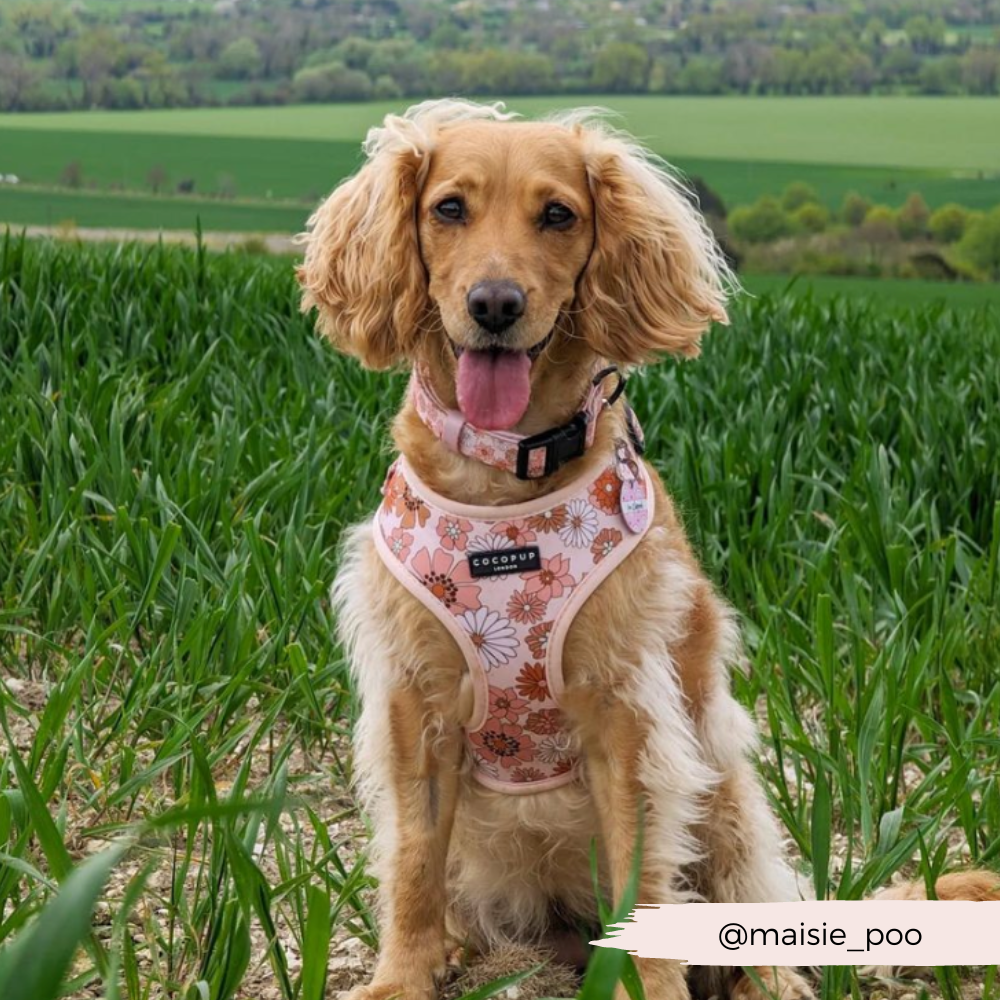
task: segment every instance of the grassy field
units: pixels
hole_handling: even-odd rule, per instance
[[[347,790],[353,700],[326,603],[341,529],[372,511],[388,456],[385,430],[403,379],[365,373],[321,344],[300,314],[288,261],[163,248],[77,248],[7,239],[0,244],[0,717],[7,745],[0,768],[0,937],[0,992],[6,1000],[47,1000],[74,935],[84,940],[68,975],[73,996],[319,1000],[328,989],[345,988],[365,975],[377,937],[364,858],[365,830]],[[699,556],[743,617],[751,670],[735,679],[739,697],[765,721],[761,771],[802,869],[825,891],[847,898],[866,893],[898,872],[932,874],[948,864],[1000,862],[1000,615],[997,611],[1000,544],[1000,357],[997,324],[976,311],[924,310],[774,293],[736,305],[732,329],[710,336],[700,362],[663,365],[632,384],[654,462],[677,499]],[[979,971],[937,970],[930,996],[991,995]],[[825,1000],[872,992],[852,969],[828,967],[818,985]],[[475,964],[451,998],[482,981]]]
[[[778,193],[794,179],[813,184],[830,207],[837,207],[847,191],[856,190],[875,200],[899,206],[910,191],[919,190],[933,207],[953,200],[974,208],[1000,204],[1000,103],[986,99],[872,98],[615,98],[596,96],[576,102],[610,105],[623,115],[623,123],[688,174],[703,176],[730,205],[750,202],[762,193]],[[0,172],[13,173],[34,184],[56,185],[69,162],[81,164],[84,183],[146,190],[152,167],[165,169],[171,191],[181,180],[195,180],[195,191],[209,195],[228,185],[245,198],[287,198],[314,202],[359,163],[359,139],[396,104],[347,105],[0,116]],[[41,221],[62,211],[73,192],[53,193],[49,207],[30,194],[1,188],[0,221]],[[531,115],[575,102],[539,98],[518,100],[511,105]],[[154,223],[165,228],[184,228],[187,223],[164,201]],[[238,228],[261,229],[278,221],[264,209],[240,222]]]
[[[907,308],[924,310],[937,307],[961,310],[976,309],[987,311],[984,315],[994,322],[1000,318],[1000,297],[995,286],[985,284],[926,282],[895,279],[877,279],[810,275],[793,278],[787,275],[761,275],[753,274],[742,277],[744,288],[753,296],[782,295],[787,290],[797,298],[810,297],[824,302],[837,297],[846,297],[857,300],[873,310],[895,312]]]
[[[805,98],[760,97],[640,97],[589,95],[572,99],[561,97],[517,98],[508,102],[510,108],[533,117],[560,108],[589,104],[614,108],[629,129],[668,156],[872,166],[927,167],[996,172],[1000,163],[1000,104],[991,98],[857,97]],[[188,135],[357,141],[375,120],[400,109],[400,102],[388,103],[162,111],[66,113],[0,116],[0,128]]]
[[[13,227],[32,224],[59,227],[117,227],[134,230],[179,230],[194,232],[199,223],[204,231],[235,232],[272,232],[293,234],[302,230],[310,212],[310,207],[233,202],[200,198],[158,198],[151,196],[61,191],[15,191],[0,189],[0,230],[5,222]]]

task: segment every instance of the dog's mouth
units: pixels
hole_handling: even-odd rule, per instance
[[[459,407],[467,420],[474,425],[485,430],[506,430],[518,423],[528,408],[531,393],[530,376],[532,364],[548,344],[552,337],[552,332],[528,350],[510,350],[499,348],[478,349],[464,348],[452,341],[451,345],[457,359],[456,392]]]

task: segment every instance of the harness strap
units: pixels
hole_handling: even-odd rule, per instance
[[[460,411],[445,406],[436,393],[421,369],[415,370],[410,383],[410,394],[418,414],[426,426],[453,451],[511,473],[523,480],[535,479],[550,475],[574,458],[581,456],[593,443],[600,414],[615,403],[624,390],[626,379],[615,365],[598,370],[580,409],[566,424],[529,436],[503,431],[484,430],[469,423]],[[618,383],[608,398],[603,395],[603,384],[610,375],[617,375]]]

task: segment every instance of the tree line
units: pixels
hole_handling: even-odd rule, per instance
[[[802,182],[794,182],[778,197],[765,194],[751,204],[738,206],[725,214],[724,207],[714,223],[721,236],[756,269],[774,269],[784,255],[794,259],[798,269],[816,272],[912,275],[897,268],[900,262],[912,270],[914,259],[924,268],[923,277],[1000,281],[1000,205],[988,211],[971,210],[952,202],[931,210],[919,192],[912,192],[898,209],[874,202],[856,192],[848,192],[836,213],[823,204],[816,190]],[[785,253],[767,251],[772,245],[783,245]],[[830,239],[815,239],[826,234]]]
[[[893,93],[990,95],[1000,93],[1000,0],[880,0],[860,6],[839,0],[818,6],[813,0],[795,0],[779,7],[759,1],[706,3],[701,0],[545,0],[502,7],[458,0],[222,0],[213,4],[175,0],[125,0],[112,6],[102,0],[0,0],[0,109],[14,111],[100,107],[117,108],[383,99],[462,93],[481,96],[561,93],[750,94],[800,95]]]

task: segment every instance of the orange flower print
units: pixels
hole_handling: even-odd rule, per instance
[[[527,783],[542,780],[546,777],[544,773],[535,768],[529,767],[516,767],[511,772],[511,778],[514,783]]]
[[[436,529],[443,548],[450,551],[456,550],[465,551],[468,539],[468,532],[472,530],[472,523],[465,519],[444,516],[439,518]]]
[[[544,616],[547,604],[538,594],[524,591],[514,591],[509,600],[507,606],[507,612],[511,619],[522,624],[532,624],[541,621]]]
[[[551,735],[560,731],[562,727],[562,715],[558,709],[543,709],[530,713],[525,723],[525,728],[537,735]]]
[[[560,505],[527,518],[525,523],[529,529],[543,533],[558,532],[566,525],[567,513],[565,505]]]
[[[457,615],[468,610],[478,610],[481,606],[480,597],[481,587],[473,582],[467,562],[463,557],[453,562],[453,557],[441,549],[435,549],[432,557],[428,549],[424,547],[414,556],[411,565],[423,584],[450,610]]]
[[[496,720],[489,720],[482,729],[469,735],[477,756],[490,764],[498,763],[504,768],[508,770],[518,764],[533,761],[535,754],[535,744],[533,739],[524,733],[521,727]]]
[[[430,510],[421,500],[412,493],[408,485],[404,485],[402,490],[396,498],[394,510],[401,519],[400,523],[403,528],[413,528],[417,526],[423,527],[429,518]]]
[[[551,622],[546,622],[533,626],[530,630],[526,640],[532,654],[535,658],[540,660],[545,658],[547,650],[549,638],[553,623]]]
[[[400,528],[394,528],[390,534],[388,540],[388,545],[391,551],[401,562],[405,562],[409,554],[413,541],[413,535],[409,532],[404,531]]]
[[[523,666],[516,679],[517,692],[523,697],[533,701],[546,701],[549,697],[549,690],[546,676],[545,665],[538,663],[531,663]]]
[[[589,495],[594,504],[609,514],[616,514],[620,509],[620,499],[621,483],[614,469],[609,467],[601,475],[589,488]]]
[[[491,718],[510,723],[517,723],[520,714],[528,707],[528,702],[522,699],[513,688],[502,689],[490,686],[489,691],[489,712]]]
[[[611,528],[605,528],[598,533],[590,549],[593,556],[594,564],[598,563],[612,552],[617,545],[621,543],[623,536],[619,530]]]
[[[383,488],[383,504],[387,511],[395,509],[397,504],[403,493],[403,480],[398,470],[393,468],[386,481]]]
[[[493,526],[490,533],[506,538],[512,546],[524,546],[537,540],[536,532],[527,527],[526,523],[522,521],[504,521]]]
[[[570,563],[568,559],[561,555],[556,555],[548,559],[542,559],[542,569],[525,574],[521,574],[521,579],[526,581],[524,589],[527,593],[536,594],[542,600],[546,602],[559,597],[576,585],[574,577],[569,573]]]
[[[577,762],[577,758],[566,758],[556,763],[553,769],[553,776],[557,776],[568,773],[573,770]]]

